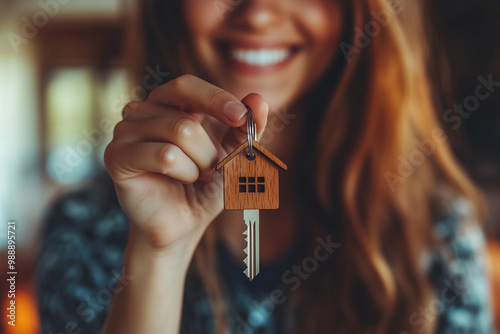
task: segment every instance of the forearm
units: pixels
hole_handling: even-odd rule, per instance
[[[124,270],[121,275],[127,275],[127,286],[120,292],[115,294],[102,334],[112,334],[116,333],[127,334],[147,333],[152,334],[175,334],[179,332],[185,278],[191,256],[177,252],[164,252],[160,254],[129,243],[125,253]]]

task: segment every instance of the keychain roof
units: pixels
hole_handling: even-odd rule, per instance
[[[252,142],[253,147],[263,154],[266,157],[271,160],[275,164],[284,170],[287,170],[287,165],[282,162],[282,161],[256,141]],[[216,172],[232,159],[249,146],[248,140],[243,143],[236,149],[225,158],[216,165]]]

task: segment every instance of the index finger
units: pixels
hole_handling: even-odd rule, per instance
[[[149,96],[148,101],[168,105],[172,107],[178,107],[184,111],[203,112],[232,127],[236,127],[240,126],[245,122],[243,117],[247,111],[246,107],[232,94],[193,75],[183,75],[155,89]]]

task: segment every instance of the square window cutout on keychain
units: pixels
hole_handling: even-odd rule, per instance
[[[219,163],[216,167],[216,171],[223,169],[224,206],[226,210],[244,210],[244,218],[247,228],[245,232],[247,245],[244,251],[247,255],[244,261],[246,268],[244,272],[251,281],[259,272],[259,209],[279,209],[279,169],[287,170],[287,166],[280,160],[256,141],[256,126],[253,120],[251,109],[247,106],[247,131],[248,139]]]

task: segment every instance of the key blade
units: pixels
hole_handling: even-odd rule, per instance
[[[251,281],[259,272],[259,210],[255,209],[250,210],[244,210],[244,218],[247,229],[243,234],[247,235],[246,242],[247,240],[247,247],[243,250],[247,255],[244,261],[246,268],[244,272]]]
[[[258,222],[259,218],[259,210],[257,209],[247,209],[243,211],[244,215],[244,218],[245,222],[249,222],[250,221],[254,222]]]

